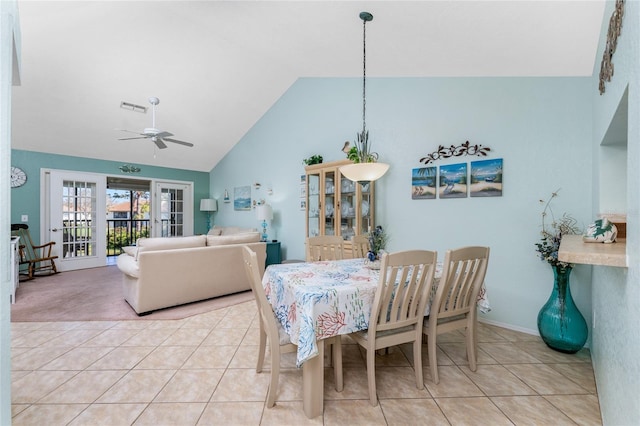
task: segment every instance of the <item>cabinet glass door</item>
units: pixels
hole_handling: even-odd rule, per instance
[[[307,221],[307,237],[311,237],[321,235],[320,223],[320,173],[307,175]]]
[[[340,216],[338,211],[339,205],[336,201],[337,188],[336,187],[336,175],[335,171],[330,170],[324,172],[324,183],[323,188],[325,199],[324,211],[320,213],[324,215],[324,235],[339,235],[336,228],[337,224],[337,219]]]
[[[354,182],[344,177],[341,177],[341,235],[344,240],[350,240],[355,234],[357,220],[356,211],[359,205],[356,188],[357,184]]]
[[[371,231],[372,230],[374,221],[373,214],[373,182],[369,182],[359,186],[360,198],[358,224],[359,230],[358,234],[363,235]]]

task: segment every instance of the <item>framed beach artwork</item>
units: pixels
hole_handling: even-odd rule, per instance
[[[503,186],[503,159],[491,159],[487,160],[475,161],[470,163],[470,197],[491,197],[502,196]]]
[[[251,200],[251,188],[250,184],[245,186],[237,187],[234,188],[234,210],[241,211],[251,210],[252,205]]]
[[[467,163],[456,163],[458,164],[444,165],[440,166],[439,171],[439,189],[438,187],[439,198],[443,199],[454,198],[467,198]]]
[[[437,167],[433,167],[416,168],[412,169],[412,189],[411,198],[415,200],[424,199],[436,199],[436,175]]]

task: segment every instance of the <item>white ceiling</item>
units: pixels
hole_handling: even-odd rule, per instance
[[[362,22],[357,15],[364,9],[374,14],[374,20],[367,24],[367,76],[590,76],[593,72],[605,1],[528,1],[513,0],[507,1],[281,1],[71,1],[19,2],[22,43],[21,85],[13,89],[13,148],[125,162],[204,171],[212,169],[298,77],[362,77]],[[151,111],[143,114],[119,108],[121,100],[147,106],[150,95],[160,98],[155,127],[174,133],[174,138],[195,143],[194,149],[170,143],[168,149],[155,152],[153,143],[147,140],[117,141],[128,135],[115,129],[141,130],[151,126]]]

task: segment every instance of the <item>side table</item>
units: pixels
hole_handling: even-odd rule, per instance
[[[265,267],[266,267],[272,264],[280,264],[282,260],[281,255],[281,244],[278,240],[278,242],[267,242],[266,251],[266,262]]]

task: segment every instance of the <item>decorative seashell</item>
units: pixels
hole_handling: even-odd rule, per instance
[[[593,223],[588,226],[586,233],[583,237],[583,241],[589,243],[614,243],[617,237],[617,227],[606,218],[598,219]]]

